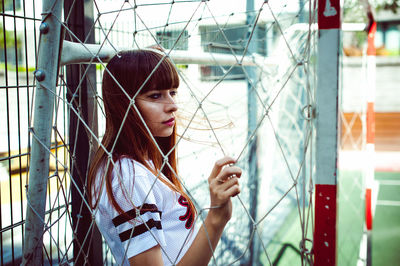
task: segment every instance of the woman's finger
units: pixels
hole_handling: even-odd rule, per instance
[[[239,184],[236,184],[230,187],[226,190],[223,193],[224,197],[231,198],[229,197],[233,197],[239,194],[240,192],[240,188]]]
[[[223,169],[220,173],[217,178],[218,180],[224,182],[229,179],[231,178],[229,177],[235,176],[240,178],[240,177],[242,174],[242,169],[236,166],[231,166]]]
[[[239,185],[239,181],[237,177],[233,177],[227,180],[223,183],[221,183],[220,189],[223,191],[225,191],[229,189],[231,187],[235,185]]]
[[[212,179],[216,178],[221,171],[221,170],[224,166],[228,164],[234,163],[236,162],[232,157],[226,156],[221,159],[215,162],[215,164],[210,175],[210,179]]]

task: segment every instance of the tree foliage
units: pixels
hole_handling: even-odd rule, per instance
[[[4,28],[1,22],[0,23],[0,49],[4,49],[6,45],[7,48],[14,47],[15,45],[19,46],[21,43],[21,41],[18,35],[15,37],[17,38],[15,41],[15,38],[14,31],[10,31],[4,30]]]
[[[7,48],[14,47],[15,45],[19,46],[21,43],[21,41],[17,33],[15,36],[14,31],[9,31],[4,28],[2,21],[0,21],[0,49],[4,49],[6,46]],[[4,11],[13,10],[14,4],[13,0],[0,0],[0,12],[4,14]],[[17,1],[19,0],[14,0]]]
[[[396,14],[400,11],[399,9],[400,5],[400,0],[382,0],[380,1],[375,1],[376,3],[376,9],[379,10],[389,10]]]
[[[362,1],[358,0],[345,0],[343,7],[343,22],[367,22],[367,16],[366,11],[362,3]],[[400,12],[400,0],[369,0],[369,2],[372,6],[373,10],[377,11],[386,10],[390,11],[396,14]]]

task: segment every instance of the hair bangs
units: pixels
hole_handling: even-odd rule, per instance
[[[176,68],[168,57],[163,57],[163,55],[159,53],[154,51],[150,51],[146,50],[146,52],[142,53],[143,57],[141,57],[140,63],[143,67],[143,73],[140,73],[144,79],[142,84],[139,84],[141,87],[145,81],[145,83],[140,93],[144,93],[151,90],[165,90],[179,87],[179,77]],[[150,78],[146,81],[146,80],[150,75]]]
[[[123,89],[131,97],[135,95],[140,88],[140,93],[144,93],[153,90],[165,90],[173,88],[178,88],[180,83],[178,74],[176,68],[168,57],[164,57],[161,52],[148,50],[130,50],[128,51],[121,51],[118,55],[113,57],[107,65],[107,71],[105,71],[103,77],[104,93],[109,95],[112,98],[119,97],[124,94]]]

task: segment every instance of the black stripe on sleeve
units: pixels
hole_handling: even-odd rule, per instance
[[[150,220],[131,229],[129,229],[119,234],[119,239],[120,237],[121,242],[123,242],[130,239],[142,234],[150,230],[150,229],[155,227],[156,229],[160,230],[162,229],[161,222],[159,221],[155,221],[152,219],[150,219]]]
[[[116,227],[135,218],[136,218],[136,210],[140,210],[140,215],[141,215],[147,212],[151,212],[153,213],[158,212],[160,215],[160,219],[161,217],[162,212],[158,210],[157,206],[154,204],[148,204],[146,203],[141,206],[137,207],[119,215],[116,217],[112,219],[112,221],[115,227]]]

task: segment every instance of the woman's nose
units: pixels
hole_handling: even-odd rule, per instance
[[[166,102],[165,106],[166,112],[174,112],[178,110],[178,107],[176,103],[175,102],[174,98],[171,96],[169,96],[168,101],[169,102]]]

